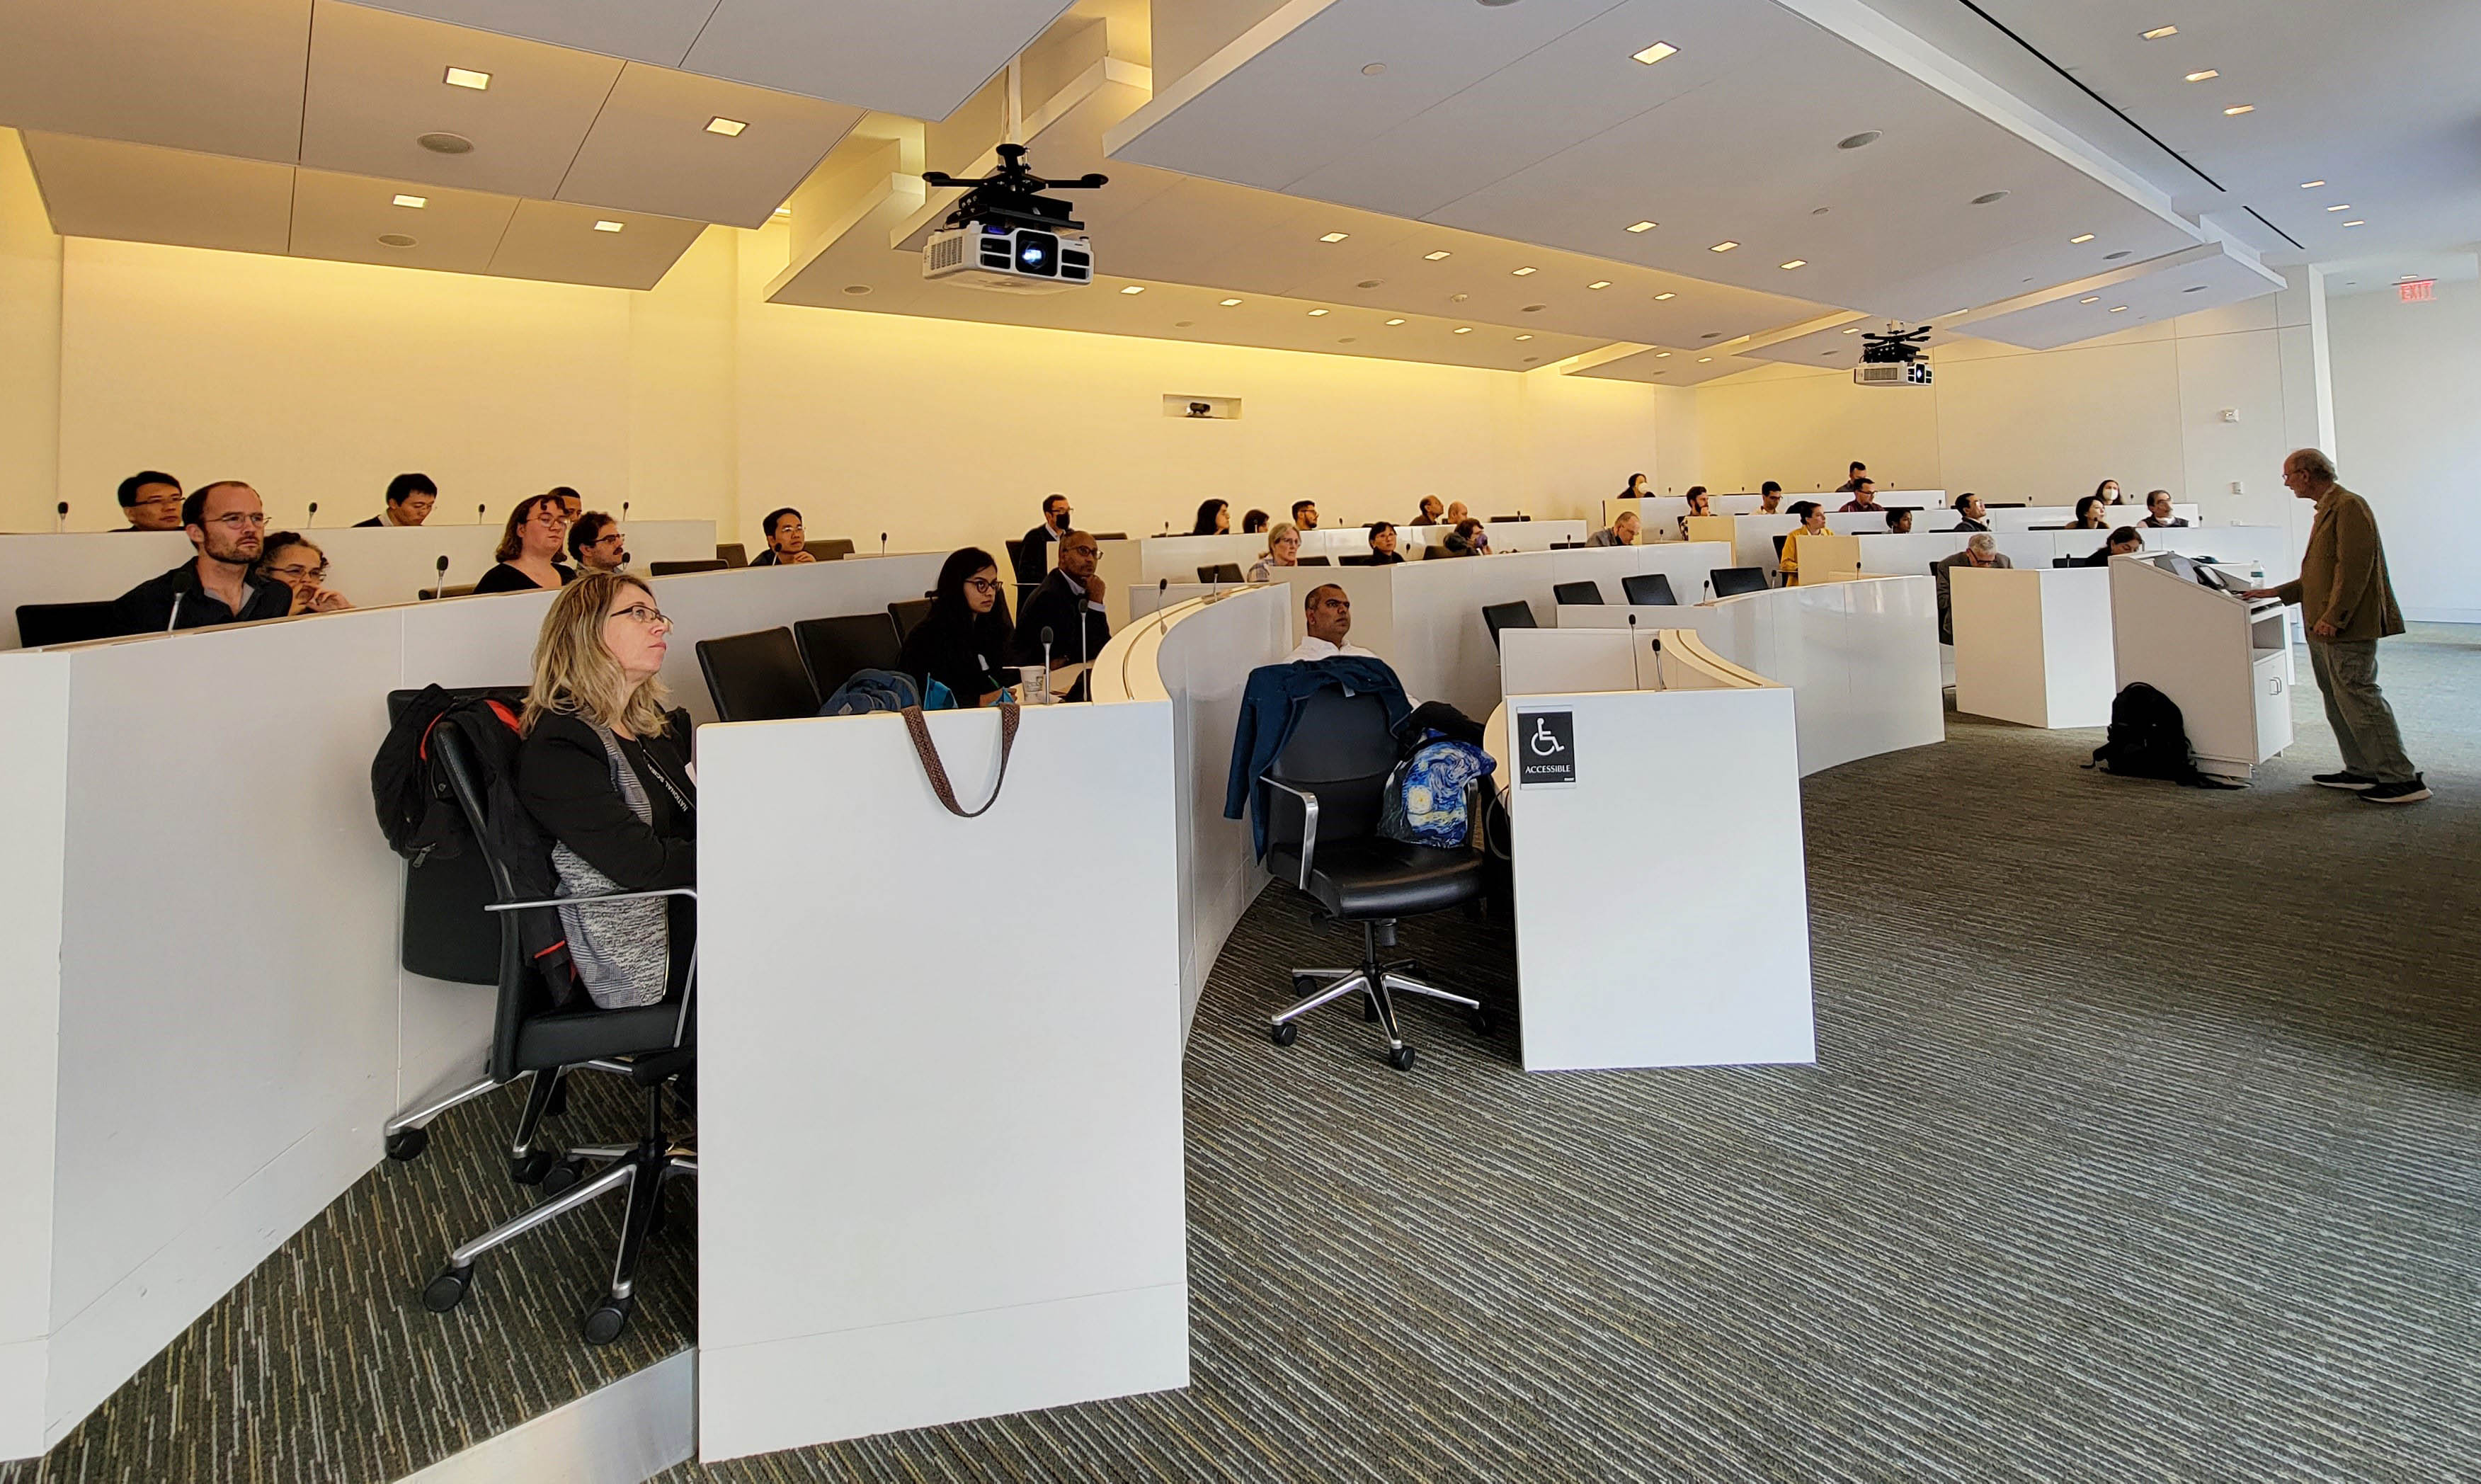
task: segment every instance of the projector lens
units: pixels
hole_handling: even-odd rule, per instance
[[[1058,256],[1059,241],[1056,234],[1037,230],[1020,231],[1016,237],[1015,251],[1017,271],[1027,275],[1052,277],[1059,275]]]

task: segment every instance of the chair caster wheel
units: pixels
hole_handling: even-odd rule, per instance
[[[430,1136],[426,1127],[416,1126],[401,1130],[386,1136],[383,1148],[387,1158],[398,1162],[409,1161],[420,1157],[427,1148]]]
[[[1298,1025],[1290,1021],[1271,1025],[1268,1030],[1269,1038],[1276,1046],[1289,1047],[1296,1042],[1298,1035]]]
[[[432,1313],[445,1314],[457,1308],[470,1290],[471,1269],[445,1268],[426,1286],[421,1294],[423,1305]]]
[[[538,1185],[561,1159],[559,1152],[546,1148],[531,1150],[524,1156],[511,1158],[509,1165],[510,1177],[514,1183],[529,1186]]]
[[[590,1345],[602,1346],[615,1341],[624,1332],[634,1306],[634,1298],[613,1298],[607,1296],[598,1306],[588,1313],[582,1326],[582,1338]]]
[[[586,1176],[587,1160],[574,1157],[562,1159],[544,1172],[539,1183],[543,1197],[547,1199],[555,1197],[577,1185]]]
[[[1400,1072],[1410,1071],[1417,1060],[1415,1049],[1408,1045],[1396,1047],[1386,1057],[1393,1067]]]

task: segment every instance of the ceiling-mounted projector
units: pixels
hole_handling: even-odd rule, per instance
[[[961,286],[1014,293],[1048,293],[1089,285],[1093,275],[1092,247],[1067,203],[1039,194],[1045,190],[1100,188],[1109,177],[1095,172],[1072,180],[1050,180],[1032,174],[1023,163],[1026,145],[1005,143],[996,147],[1002,163],[991,175],[975,181],[929,170],[922,177],[929,186],[966,188],[941,229],[933,232],[925,246],[923,274],[926,280],[947,280]]]
[[[1891,322],[1887,331],[1865,333],[1861,361],[1852,372],[1856,385],[1881,387],[1927,387],[1933,383],[1932,366],[1920,357],[1922,345],[1933,332],[1928,326],[1906,332],[1899,323]]]

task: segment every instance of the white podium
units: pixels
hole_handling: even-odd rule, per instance
[[[2110,573],[2099,568],[1978,568],[1960,563],[1948,569],[1954,644],[1956,710],[2041,729],[2106,726],[2115,689]]]
[[[2277,599],[2247,600],[2202,584],[2180,568],[2191,565],[2172,553],[2114,557],[2109,569],[2117,686],[2143,681],[2178,703],[2197,764],[2207,770],[2244,776],[2290,744],[2293,735],[2289,693],[2294,680],[2285,608]]]

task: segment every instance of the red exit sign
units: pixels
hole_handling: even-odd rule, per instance
[[[2435,279],[2422,279],[2398,282],[2399,300],[2403,302],[2425,302],[2434,300]]]

